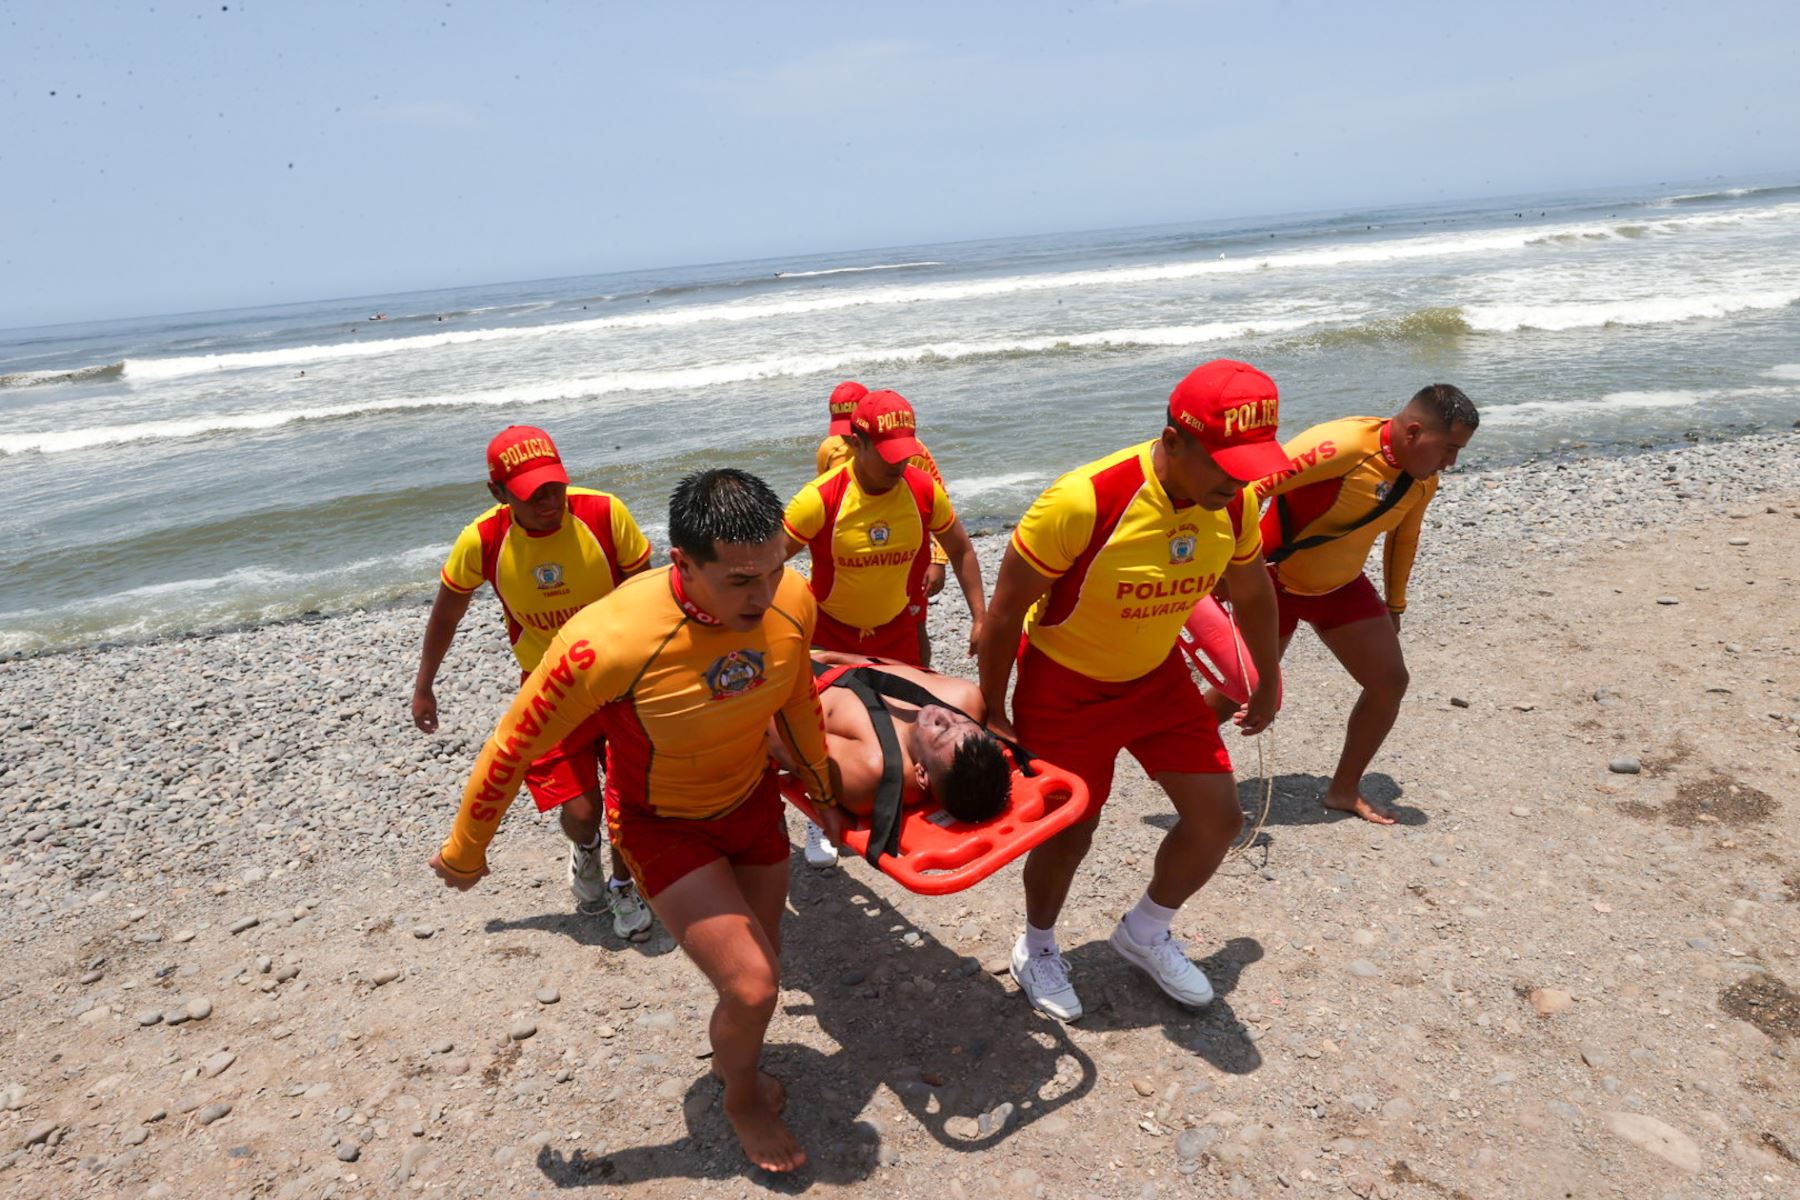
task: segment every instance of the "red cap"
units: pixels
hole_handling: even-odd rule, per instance
[[[1198,366],[1176,386],[1169,399],[1168,422],[1195,436],[1222,470],[1232,477],[1249,483],[1285,470],[1290,464],[1278,441],[1278,392],[1275,382],[1263,372],[1243,362],[1218,358]]]
[[[830,423],[827,435],[848,435],[851,431],[851,419],[857,405],[870,391],[857,381],[847,380],[836,386],[830,396]]]
[[[543,430],[531,426],[515,425],[506,428],[488,444],[487,462],[491,481],[504,485],[511,495],[521,501],[528,500],[537,489],[547,483],[567,484],[569,480],[553,441]]]
[[[924,452],[916,436],[916,417],[910,404],[896,392],[889,390],[869,392],[855,407],[851,421],[851,427],[871,439],[885,461],[891,464],[899,463]]]

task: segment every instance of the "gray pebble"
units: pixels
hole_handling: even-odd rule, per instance
[[[148,1139],[150,1131],[141,1125],[133,1128],[125,1133],[122,1140],[126,1146],[139,1146]]]
[[[260,922],[256,916],[246,916],[233,921],[228,927],[229,933],[235,935],[257,926]]]
[[[1657,596],[1655,602],[1660,605],[1671,606],[1681,603],[1677,597],[1669,596]]]
[[[401,973],[397,968],[388,967],[376,971],[371,978],[372,983],[378,987],[383,986],[396,980],[400,977]]]
[[[1218,1129],[1209,1125],[1185,1130],[1177,1136],[1175,1147],[1178,1158],[1185,1160],[1196,1160],[1206,1153],[1216,1140],[1218,1133]]]
[[[1610,773],[1635,775],[1641,772],[1641,764],[1639,759],[1635,757],[1622,757],[1613,759],[1608,765]]]
[[[536,999],[540,1004],[547,1005],[557,1004],[560,1000],[560,993],[555,987],[545,986],[537,990]]]
[[[430,1047],[430,1051],[435,1054],[448,1054],[454,1047],[453,1043],[450,1039],[444,1038],[440,1038],[433,1042]]]
[[[197,997],[187,1001],[186,1008],[188,1016],[191,1020],[203,1020],[209,1017],[213,1010],[213,1002],[207,997]]]
[[[512,1024],[509,1030],[509,1037],[514,1041],[521,1041],[529,1039],[537,1033],[537,1027],[535,1022],[525,1019],[520,1019]]]
[[[103,972],[98,970],[91,970],[86,972],[79,978],[78,983],[82,985],[88,985],[99,981],[103,976]]]
[[[1361,978],[1373,978],[1379,974],[1379,970],[1375,964],[1366,959],[1359,958],[1351,961],[1348,965],[1348,969],[1351,974]]]
[[[1459,696],[1451,696],[1449,702],[1452,706],[1465,709],[1470,708],[1470,700]],[[1193,1133],[1198,1131],[1189,1131]]]
[[[202,1107],[195,1116],[200,1125],[209,1125],[229,1114],[232,1110],[230,1103],[217,1102]]]
[[[339,1145],[336,1151],[336,1158],[340,1161],[347,1163],[356,1162],[360,1156],[361,1148],[356,1141],[346,1141]]]
[[[436,931],[433,926],[421,924],[413,927],[412,933],[415,938],[423,940],[432,938]]]
[[[136,1015],[137,1024],[144,1027],[152,1026],[159,1023],[164,1015],[158,1010],[146,1008],[139,1011]]]

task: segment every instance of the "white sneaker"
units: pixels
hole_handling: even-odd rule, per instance
[[[804,855],[807,864],[816,867],[830,867],[836,864],[839,851],[826,837],[821,827],[809,820],[806,824]]]
[[[654,919],[651,910],[639,893],[634,880],[621,887],[609,887],[611,909],[615,934],[622,939],[633,940],[650,929]]]
[[[1122,918],[1108,939],[1111,947],[1129,963],[1145,973],[1168,995],[1179,1003],[1192,1007],[1204,1007],[1212,1002],[1215,994],[1209,980],[1201,969],[1186,957],[1184,944],[1165,931],[1152,945],[1144,946],[1133,939]]]
[[[1016,942],[1011,954],[1011,974],[1035,1008],[1059,1020],[1067,1022],[1079,1019],[1083,1014],[1082,1002],[1070,983],[1068,967],[1059,950],[1047,955],[1028,953],[1023,934]]]
[[[606,905],[608,872],[602,864],[602,844],[591,848],[585,848],[571,842],[568,869],[569,884],[579,906],[585,908]]]

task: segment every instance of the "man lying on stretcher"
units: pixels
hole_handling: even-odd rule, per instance
[[[1005,807],[1011,789],[1011,768],[998,741],[980,724],[986,709],[976,683],[880,659],[816,649],[811,652],[827,736],[828,757],[842,775],[838,801],[849,811],[865,816],[873,809],[886,764],[875,722],[880,717],[863,697],[873,692],[893,724],[904,807],[912,807],[931,799],[959,822],[975,823],[989,819]],[[891,693],[908,690],[907,683],[922,689],[938,702],[924,704]],[[770,738],[772,753],[784,768],[793,769],[783,740]],[[887,692],[882,680],[884,676],[900,685]],[[856,687],[860,679],[872,687]]]

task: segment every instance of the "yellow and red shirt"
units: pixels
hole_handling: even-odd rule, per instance
[[[816,475],[823,476],[836,467],[849,463],[854,455],[854,440],[851,436],[833,434],[826,437],[820,444],[816,453]],[[922,453],[911,457],[908,463],[926,472],[941,487],[945,486],[940,470],[928,447],[920,442]],[[931,561],[936,564],[948,564],[948,555],[934,536],[930,543]]]
[[[712,620],[683,598],[673,567],[638,576],[570,619],[553,640],[478,757],[450,835],[441,849],[444,862],[459,873],[479,872],[498,823],[522,784],[528,767],[584,721],[598,713],[607,745],[606,798],[608,806],[665,818],[704,820],[728,814],[755,790],[770,764],[767,735],[771,718],[801,767],[801,782],[813,796],[831,801],[823,721],[814,686],[809,649],[817,608],[804,580],[787,570],[759,627],[742,634]]]
[[[503,605],[508,635],[521,668],[534,669],[557,630],[581,609],[613,591],[627,574],[647,564],[652,550],[622,500],[607,493],[570,486],[563,522],[555,532],[539,534],[514,525],[507,505],[496,505],[462,530],[440,574],[444,586],[462,594],[472,593],[485,582],[491,585]]]
[[[859,629],[876,630],[901,615],[910,605],[923,604],[923,573],[929,558],[928,534],[945,532],[955,520],[955,513],[941,484],[910,464],[901,483],[879,495],[868,495],[857,482],[852,465],[848,461],[804,486],[787,505],[783,522],[790,537],[809,546],[812,560],[811,588],[824,612],[844,624]]]
[[[1252,503],[1246,517],[1247,488],[1225,510],[1213,511],[1171,498],[1156,477],[1152,464],[1153,441],[1123,450],[1065,474],[1039,496],[1013,531],[1012,546],[1039,572],[1055,581],[1027,616],[1025,630],[1031,644],[1062,665],[1098,681],[1123,682],[1147,675],[1168,657],[1195,602],[1212,591],[1226,565],[1255,561],[1262,547]]]
[[[1391,420],[1377,417],[1351,417],[1315,426],[1282,445],[1291,462],[1290,470],[1257,483],[1258,499],[1276,498],[1262,518],[1262,537],[1271,554],[1284,544],[1341,531],[1380,505],[1403,472],[1391,452]],[[1403,496],[1379,518],[1315,547],[1297,551],[1274,566],[1277,581],[1286,592],[1308,596],[1325,594],[1358,578],[1376,538],[1386,533],[1383,574],[1388,610],[1397,614],[1406,608],[1406,587],[1416,553],[1425,512],[1440,482],[1436,476],[1413,482]],[[1288,515],[1283,536],[1283,507]]]

